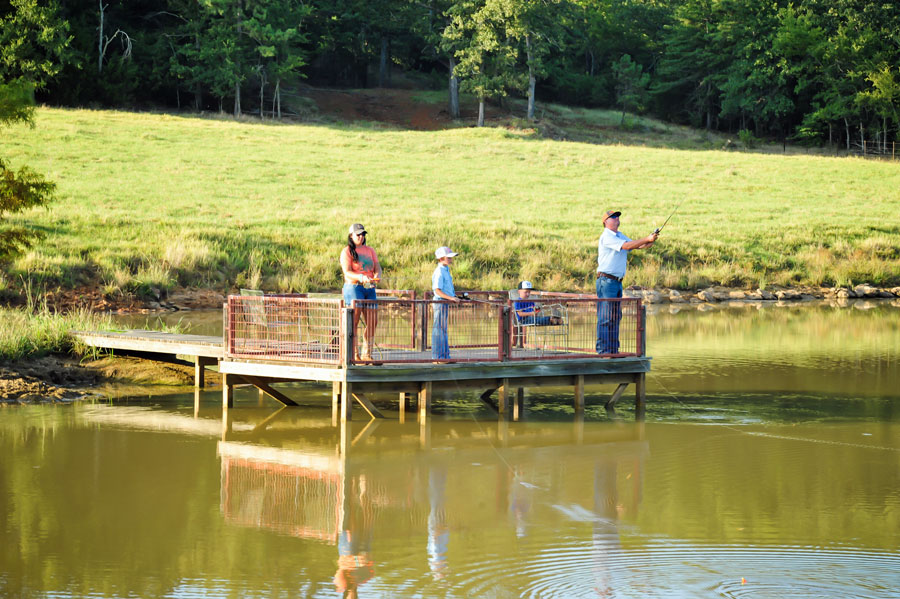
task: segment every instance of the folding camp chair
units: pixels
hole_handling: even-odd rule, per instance
[[[513,289],[508,291],[513,311],[512,347],[535,351],[540,355],[545,355],[548,351],[563,350],[568,344],[569,321],[567,308],[564,304],[539,302],[534,296],[525,301],[518,296],[518,289]],[[540,313],[534,318],[530,319],[519,316],[515,309],[516,303],[524,301],[531,302],[540,307]],[[549,322],[545,324],[539,324],[543,317],[549,318]]]

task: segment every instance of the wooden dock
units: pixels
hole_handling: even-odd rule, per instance
[[[113,333],[88,331],[73,333],[86,345],[102,349],[135,352],[145,358],[165,360],[178,359],[195,364],[195,388],[204,387],[204,368],[216,366],[222,377],[223,409],[233,408],[233,386],[248,383],[286,406],[298,404],[273,384],[301,381],[331,383],[333,422],[351,420],[353,403],[362,407],[372,419],[384,416],[371,400],[372,395],[390,393],[397,397],[400,422],[405,421],[414,401],[419,422],[427,420],[435,391],[474,390],[503,417],[521,418],[525,388],[549,386],[572,386],[576,414],[584,413],[586,385],[616,385],[603,407],[611,411],[630,385],[634,385],[636,416],[642,419],[645,406],[645,377],[650,368],[650,358],[645,355],[644,312],[639,302],[622,306],[623,353],[598,356],[593,349],[601,300],[567,299],[571,320],[566,322],[565,338],[539,336],[542,331],[515,331],[510,306],[504,303],[471,305],[451,305],[450,330],[456,341],[450,343],[450,358],[432,361],[429,335],[431,303],[418,300],[378,303],[380,319],[372,355],[361,358],[357,354],[366,337],[365,329],[355,330],[353,312],[339,301],[294,296],[230,297],[225,309],[225,329],[222,337],[139,331]]]

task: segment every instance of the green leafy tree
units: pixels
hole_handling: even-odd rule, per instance
[[[686,120],[696,125],[705,125],[707,129],[713,129],[713,116],[718,112],[720,83],[726,79],[725,70],[728,65],[729,48],[723,48],[717,37],[718,24],[724,17],[719,2],[712,0],[687,0],[674,10],[672,23],[664,28],[664,50],[656,72],[657,76],[652,90],[662,113],[679,120]]]
[[[2,219],[5,214],[14,213],[32,207],[44,205],[52,200],[56,184],[47,181],[28,167],[22,166],[16,171],[11,168],[0,158],[0,260],[6,260],[31,245],[36,234],[23,228],[5,226]],[[0,126],[7,126],[14,123],[27,123],[33,125],[33,97],[34,85],[20,80],[0,84]]]
[[[38,89],[45,87],[48,81],[57,75],[67,61],[72,59],[66,51],[73,37],[69,33],[69,23],[62,17],[59,3],[55,0],[10,0],[6,12],[0,2],[0,81],[9,81],[21,78],[33,82]]]
[[[514,39],[509,36],[506,27],[510,15],[507,4],[500,0],[487,0],[483,2],[472,0],[464,0],[454,4],[448,12],[452,20],[443,33],[448,45],[457,48],[455,55],[458,60],[456,71],[460,77],[462,89],[475,95],[479,102],[478,126],[484,126],[485,99],[505,97],[509,88],[521,87],[521,78],[517,76],[515,68],[518,57],[518,50]]]
[[[895,69],[886,63],[883,63],[867,74],[866,80],[871,84],[870,88],[858,93],[857,102],[864,106],[869,107],[877,113],[882,119],[882,149],[886,152],[888,135],[888,120],[892,121],[895,126],[900,122],[898,115],[898,105],[900,105],[900,68]]]
[[[622,110],[621,124],[624,124],[626,111],[630,110],[636,112],[643,110],[645,100],[647,96],[647,91],[650,81],[650,74],[643,72],[643,66],[633,61],[630,55],[625,54],[612,66],[616,79],[616,93],[617,101]]]
[[[273,95],[273,115],[281,119],[281,87],[283,79],[301,76],[300,69],[307,64],[304,46],[308,38],[301,30],[302,21],[310,15],[312,7],[302,4],[297,0],[263,0],[253,4],[249,17],[245,23],[245,29],[248,37],[254,41],[258,68],[260,75],[260,116],[263,116],[263,90],[267,75],[275,84]]]

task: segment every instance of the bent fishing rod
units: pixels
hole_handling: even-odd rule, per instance
[[[677,211],[680,207],[688,198],[684,198],[675,208],[666,219],[663,224],[659,227],[655,229],[654,234],[659,234],[662,229],[664,228],[671,218]]]

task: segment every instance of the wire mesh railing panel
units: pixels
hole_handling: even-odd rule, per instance
[[[336,543],[340,525],[339,518],[342,495],[339,475],[299,467],[222,457],[222,481],[220,506],[226,522],[243,526],[268,529],[278,533],[297,537],[322,540],[332,544]]]
[[[458,303],[417,300],[380,300],[372,301],[356,300],[354,305],[360,316],[354,316],[354,345],[353,362],[358,364],[375,363],[405,363],[496,361],[502,358],[502,334],[504,304],[471,301]]]
[[[340,364],[341,328],[340,324],[342,299],[325,299],[280,295],[268,296],[228,296],[226,321],[226,356],[237,357],[335,364]]]
[[[532,319],[524,319],[517,316],[508,291],[504,301],[471,298],[458,302],[399,299],[355,300],[353,310],[343,314],[343,300],[289,296],[229,296],[226,308],[226,356],[248,359],[278,360],[335,365],[346,363],[365,365],[392,363],[467,362],[641,356],[644,348],[644,315],[640,298],[603,299],[557,294],[542,294],[530,300],[542,309]],[[352,347],[343,348],[350,339]]]
[[[555,296],[531,298],[541,309],[535,317],[528,319],[517,317],[514,311],[515,302],[510,301],[510,347],[508,360],[556,359],[567,359],[589,357],[622,357],[643,355],[643,317],[641,300],[633,298],[611,299],[581,299]]]

